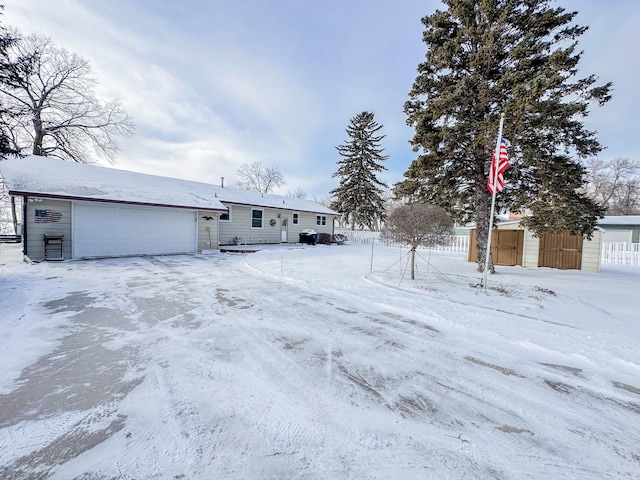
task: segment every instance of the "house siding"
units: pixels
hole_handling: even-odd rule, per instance
[[[620,216],[606,216],[602,219],[598,221],[598,226],[604,230],[602,234],[602,241],[606,242],[610,241],[619,242],[623,241],[636,243],[640,242],[640,215],[622,215]]]
[[[218,214],[210,212],[198,211],[197,216],[198,227],[197,232],[197,251],[200,252],[207,249],[216,249],[219,247],[218,240]],[[207,227],[210,228],[210,232],[207,232]]]
[[[582,259],[581,270],[592,272],[599,272],[601,264],[600,264],[602,244],[602,235],[600,231],[595,231],[591,240],[584,239],[583,242]]]
[[[633,242],[638,243],[639,239],[639,230],[634,230],[628,226],[616,226],[606,225],[602,227],[604,230],[602,238],[603,241],[622,242]]]
[[[28,257],[36,261],[44,260],[45,253],[44,248],[44,235],[56,236],[60,235],[64,235],[63,248],[63,254],[65,259],[71,258],[72,254],[72,206],[70,201],[66,201],[46,199],[35,197],[29,197],[26,204],[26,216],[25,223],[27,226],[27,237],[25,247]],[[43,223],[36,223],[35,210],[49,210],[62,214],[58,221],[50,221]]]
[[[525,230],[523,248],[523,267],[536,268],[538,267],[539,248],[540,244],[540,238],[534,236],[530,230]]]
[[[281,243],[282,239],[281,234],[283,220],[287,220],[287,242],[292,243],[298,243],[300,232],[305,229],[312,229],[319,233],[333,234],[333,221],[334,215],[319,214],[326,217],[326,225],[317,226],[316,219],[318,214],[314,213],[253,206],[238,205],[232,204],[231,209],[231,221],[222,221],[218,222],[220,246],[233,244],[234,238],[238,237],[241,244]],[[263,211],[263,228],[251,228],[251,213],[252,209],[259,209]],[[293,213],[298,213],[299,224],[293,225]],[[274,227],[270,223],[271,219],[275,221]]]

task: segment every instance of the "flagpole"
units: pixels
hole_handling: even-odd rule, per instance
[[[503,126],[505,115],[503,111],[501,114],[499,126],[499,131],[496,143],[495,152],[492,156],[492,168],[494,177],[492,182],[493,186],[491,205],[489,226],[485,257],[485,263],[483,273],[483,287],[486,291],[487,285],[487,277],[491,247],[492,233],[494,218],[495,201],[497,190],[497,183],[500,160],[500,150],[502,138]]]

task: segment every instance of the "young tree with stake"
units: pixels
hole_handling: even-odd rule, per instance
[[[429,248],[445,244],[453,231],[453,222],[450,216],[440,207],[418,203],[397,206],[389,213],[383,233],[385,237],[397,242],[406,244],[411,247],[411,280],[415,279],[415,251],[418,246]]]

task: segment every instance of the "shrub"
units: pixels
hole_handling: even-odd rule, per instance
[[[331,243],[332,239],[332,238],[331,234],[325,233],[320,233],[318,239],[318,243],[321,244],[325,244],[327,245]]]

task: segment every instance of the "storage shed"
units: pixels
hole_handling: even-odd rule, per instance
[[[601,248],[601,230],[596,230],[590,240],[580,235],[573,235],[567,232],[561,232],[554,234],[545,234],[540,237],[534,236],[532,232],[522,226],[520,220],[500,222],[492,234],[491,251],[494,265],[519,266],[532,268],[541,267],[564,269],[574,269],[593,272],[598,272],[600,268]],[[477,257],[476,232],[475,228],[470,230],[470,245],[468,257],[468,261],[475,262]]]

